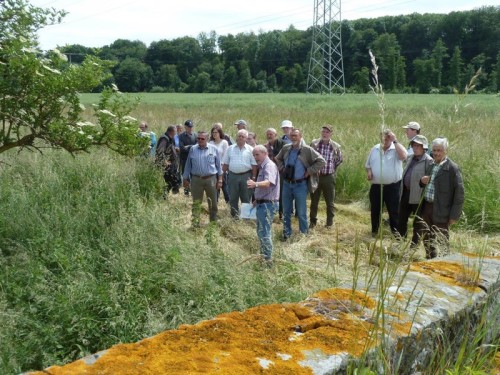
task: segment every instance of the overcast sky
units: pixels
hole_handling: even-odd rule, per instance
[[[214,31],[219,35],[236,34],[242,32],[254,32],[286,29],[293,24],[297,29],[304,30],[312,25],[314,0],[147,0],[32,0],[31,4],[46,8],[64,9],[69,12],[61,24],[46,27],[39,34],[41,47],[45,50],[68,44],[79,44],[89,47],[101,47],[110,44],[117,39],[141,40],[148,46],[151,42],[165,39],[169,40],[186,35],[196,37],[200,33]],[[469,10],[485,5],[500,5],[500,0],[343,0],[342,5],[342,19],[346,20],[415,13],[447,13],[460,10]]]

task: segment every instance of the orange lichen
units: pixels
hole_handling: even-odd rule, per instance
[[[313,294],[311,298],[318,298],[322,300],[332,300],[345,302],[345,305],[348,307],[349,303],[358,305],[362,307],[373,308],[376,306],[376,302],[364,293],[350,289],[333,288],[320,291],[314,294]]]
[[[234,312],[220,315],[214,319],[201,322],[195,325],[184,325],[175,330],[167,331],[134,344],[120,344],[111,348],[93,364],[88,365],[82,360],[61,367],[55,366],[45,370],[44,374],[114,374],[125,373],[129,374],[168,373],[182,374],[198,372],[208,373],[215,372],[222,374],[250,374],[259,373],[264,370],[259,362],[259,358],[271,361],[266,372],[272,374],[302,374],[312,373],[311,369],[302,367],[298,362],[304,359],[304,351],[319,350],[329,356],[343,352],[347,352],[355,356],[361,356],[373,325],[359,319],[351,314],[340,313],[337,320],[333,320],[328,317],[317,313],[301,304],[274,304],[252,308],[243,312]],[[361,293],[358,297],[359,302],[367,301]],[[334,294],[327,293],[331,298]]]
[[[412,322],[405,322],[401,323],[397,322],[393,322],[391,325],[396,331],[398,334],[403,335],[409,335],[411,332],[412,324],[413,326]]]
[[[450,262],[440,261],[434,262],[424,262],[414,263],[410,266],[410,270],[428,275],[438,280],[454,286],[460,286],[472,291],[478,291],[481,289],[477,286],[477,282],[473,279],[473,275],[476,274],[473,270],[468,269],[459,264]]]

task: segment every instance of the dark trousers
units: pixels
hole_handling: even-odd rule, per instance
[[[248,189],[247,185],[247,181],[251,176],[251,170],[246,173],[242,174],[236,174],[229,171],[228,180],[228,184],[229,200],[231,211],[232,217],[238,217],[239,213],[239,202],[241,199],[241,203],[250,203],[252,192]]]
[[[403,190],[401,195],[401,199],[399,203],[398,220],[398,232],[402,237],[406,237],[407,233],[408,226],[408,222],[411,215],[416,213],[418,208],[418,204],[410,204],[409,202],[410,190],[403,186]],[[412,245],[417,245],[419,237],[418,228],[418,220],[414,219],[412,241]]]
[[[187,155],[185,159],[181,157],[180,162],[180,166],[181,176],[183,175],[185,168],[185,167],[187,160]],[[190,188],[184,188],[184,194],[189,196]]]
[[[284,182],[282,173],[280,173],[280,186],[279,203],[279,207],[278,211],[280,220],[283,216],[283,203],[282,199],[283,189],[283,182]]]
[[[318,187],[315,192],[311,194],[310,213],[310,221],[314,226],[317,222],[317,215],[319,202],[321,194],[323,195],[326,205],[326,212],[327,216],[326,221],[326,225],[329,226],[333,225],[334,211],[335,185],[335,178],[333,174],[328,175],[320,176],[318,182]]]
[[[447,252],[449,244],[449,226],[448,222],[444,223],[437,223],[433,221],[433,203],[425,201],[422,204],[421,217],[420,236],[422,237],[426,253],[426,258],[429,259],[437,257],[437,249],[441,246]]]
[[[382,203],[384,203],[387,209],[389,216],[389,223],[392,232],[397,232],[398,222],[399,191],[400,187],[400,181],[394,183],[385,185],[377,184],[372,184],[370,190],[369,195],[371,211],[371,219],[372,233],[377,233],[380,227]]]

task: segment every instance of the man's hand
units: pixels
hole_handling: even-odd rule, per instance
[[[423,185],[427,185],[428,184],[430,180],[430,176],[423,176],[420,181]]]
[[[190,182],[187,180],[183,180],[183,187],[185,188],[189,188],[190,186]]]

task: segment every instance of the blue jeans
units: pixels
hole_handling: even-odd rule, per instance
[[[257,227],[257,235],[259,239],[260,243],[260,253],[264,256],[265,260],[270,260],[272,256],[273,249],[272,236],[272,224],[274,217],[274,215],[278,207],[278,203],[276,202],[274,203],[261,203],[256,205]]]
[[[286,238],[290,237],[292,233],[291,220],[294,199],[299,221],[299,228],[301,233],[306,234],[308,233],[307,204],[307,199],[308,191],[307,180],[299,183],[292,184],[285,181],[283,185],[283,193],[282,195],[284,216],[283,219],[284,224],[283,233],[284,237]]]

